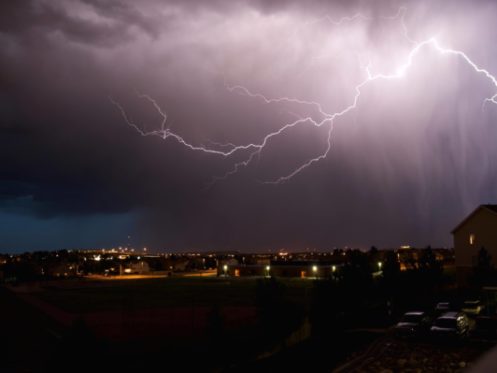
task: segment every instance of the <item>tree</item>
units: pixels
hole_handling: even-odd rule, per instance
[[[359,250],[352,250],[348,252],[348,259],[346,265],[342,268],[341,273],[341,279],[345,286],[349,286],[351,290],[356,289],[366,289],[371,283],[372,278],[370,265],[368,255],[364,253]]]
[[[492,263],[492,259],[485,247],[481,247],[478,253],[476,266],[474,267],[473,274],[470,280],[471,285],[476,288],[479,288],[485,285],[494,285],[496,282],[496,277],[495,269]]]
[[[400,273],[400,264],[397,255],[398,254],[393,251],[388,251],[385,256],[385,261],[383,265],[383,275],[386,280],[396,281]]]
[[[284,337],[296,328],[301,321],[302,316],[296,306],[285,298],[286,289],[284,285],[273,277],[258,280],[256,288],[256,302],[258,309],[261,323],[264,330],[270,338],[279,339]]]
[[[427,246],[423,251],[419,260],[419,268],[421,272],[427,275],[431,281],[435,281],[439,279],[442,273],[443,269],[442,263],[436,259],[435,254],[432,249],[431,246]]]
[[[377,270],[378,270],[378,263],[380,259],[379,251],[377,247],[373,246],[372,245],[368,253],[369,260],[371,271],[374,272]]]
[[[315,281],[313,285],[310,309],[310,315],[311,329],[313,338],[319,341],[328,340],[331,334],[334,338],[339,338],[344,329],[344,300],[337,283],[331,280],[325,280],[321,281]]]
[[[486,249],[482,246],[478,252],[477,267],[480,270],[488,271],[488,270],[492,269],[491,257]]]

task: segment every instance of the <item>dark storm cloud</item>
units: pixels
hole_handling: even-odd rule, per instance
[[[228,158],[191,151],[171,138],[143,137],[125,123],[108,96],[120,102],[130,117],[144,130],[157,129],[162,119],[151,105],[137,96],[134,91],[150,94],[167,111],[169,128],[193,144],[260,142],[263,136],[300,116],[319,116],[314,107],[284,103],[267,104],[226,89],[225,84],[240,84],[271,97],[286,95],[320,102],[327,113],[349,106],[368,60],[376,72],[390,72],[404,60],[411,46],[404,36],[400,19],[393,17],[402,4],[408,9],[404,20],[411,36],[420,39],[436,34],[448,45],[464,50],[489,71],[497,71],[496,51],[487,47],[497,35],[491,26],[497,10],[490,1],[429,2],[297,1],[39,1],[6,2],[0,6],[0,155],[0,211],[4,217],[30,217],[38,222],[88,219],[103,224],[102,215],[129,223],[130,213],[136,218],[136,244],[172,248],[267,248],[348,245],[449,244],[451,226],[477,203],[495,202],[497,184],[495,107],[480,108],[484,98],[493,95],[492,86],[459,59],[440,55],[428,50],[421,54],[403,81],[378,83],[365,88],[357,110],[336,121],[330,154],[286,183],[277,186],[261,184],[259,180],[273,180],[288,173],[326,148],[326,131],[306,124],[273,139],[258,159],[240,172],[206,189],[213,176],[225,175],[247,152]],[[360,12],[369,19],[348,21],[339,27],[322,19],[327,15],[336,20]]]
[[[110,46],[123,40],[123,38],[130,37],[131,28],[135,27],[153,37],[159,32],[154,26],[154,20],[143,15],[131,4],[126,4],[118,2],[85,1],[89,9],[97,14],[108,18],[113,23],[101,22],[97,19],[85,18],[79,18],[76,8],[75,13],[69,13],[70,2],[43,1],[23,1],[19,2],[12,2],[2,7],[1,22],[0,30],[9,34],[24,38],[29,41],[29,38],[39,38],[52,33],[60,33],[69,39],[77,42],[88,43],[98,46]],[[64,3],[69,6],[64,7]]]

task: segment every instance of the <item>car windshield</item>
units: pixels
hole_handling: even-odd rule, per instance
[[[422,320],[423,316],[422,314],[407,314],[402,317],[401,322],[414,323],[418,323]]]
[[[467,308],[476,308],[479,304],[479,302],[475,301],[468,301],[464,303],[464,307]]]
[[[449,307],[449,303],[438,303],[437,305],[437,309],[448,309]]]
[[[450,318],[440,318],[436,320],[435,324],[437,327],[446,328],[455,328],[456,326],[456,319]]]

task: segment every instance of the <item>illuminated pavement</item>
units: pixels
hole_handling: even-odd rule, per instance
[[[111,276],[97,275],[95,274],[84,276],[85,278],[93,280],[141,280],[162,278],[179,277],[212,277],[217,276],[217,270],[210,270],[206,271],[191,272],[179,273],[175,273],[171,276],[164,274],[157,275],[149,274],[135,274],[116,276]]]

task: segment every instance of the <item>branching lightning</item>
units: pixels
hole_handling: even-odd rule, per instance
[[[442,55],[447,55],[458,57],[473,69],[475,73],[483,75],[497,90],[497,78],[487,70],[479,66],[463,52],[441,46],[434,37],[418,42],[410,38],[404,20],[406,9],[402,6],[396,15],[380,17],[386,19],[400,19],[406,40],[414,45],[408,54],[404,63],[397,67],[393,73],[373,73],[371,63],[365,67],[365,78],[354,87],[355,94],[349,105],[334,113],[329,113],[324,110],[321,103],[313,101],[302,100],[291,97],[285,97],[269,98],[260,93],[254,93],[242,85],[232,85],[225,84],[228,91],[259,100],[266,105],[277,103],[288,103],[313,107],[319,112],[319,119],[311,116],[299,117],[292,122],[284,124],[278,129],[265,135],[260,142],[238,145],[231,143],[224,144],[208,141],[209,146],[192,144],[178,134],[167,127],[167,115],[153,98],[145,94],[138,93],[138,97],[147,101],[155,108],[162,119],[160,129],[152,131],[145,131],[131,120],[122,106],[110,96],[110,101],[115,105],[128,125],[134,129],[142,136],[157,136],[165,140],[172,139],[189,149],[227,158],[239,154],[243,160],[234,163],[231,169],[221,176],[214,177],[211,184],[224,179],[238,172],[243,168],[249,166],[253,161],[270,143],[272,139],[297,126],[306,125],[317,127],[323,127],[327,129],[326,145],[323,151],[315,157],[308,159],[290,172],[273,180],[262,182],[268,184],[279,184],[289,180],[311,165],[327,157],[331,149],[332,134],[335,121],[358,107],[362,92],[365,87],[377,81],[384,80],[386,81],[400,79],[406,74],[413,65],[416,57],[423,49],[430,48]],[[344,23],[359,20],[371,20],[370,18],[359,14],[336,21],[327,16],[314,22],[328,22],[336,26],[340,26]],[[493,96],[485,98],[483,102],[497,104],[497,92]]]

